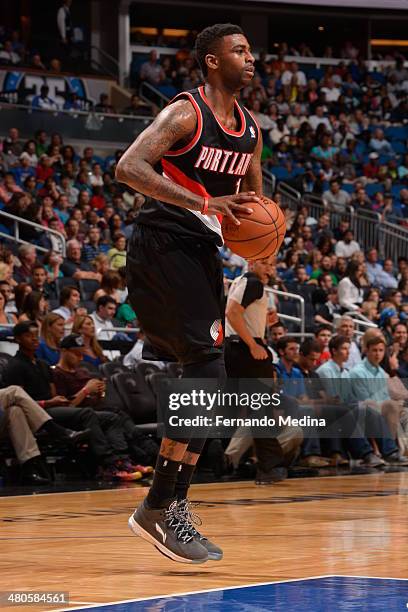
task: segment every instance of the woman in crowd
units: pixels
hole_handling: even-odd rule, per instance
[[[362,282],[364,282],[364,265],[356,261],[350,261],[348,265],[346,275],[340,282],[338,286],[339,302],[344,311],[354,311],[361,312],[361,308],[363,301],[364,295]]]
[[[100,365],[108,360],[103,353],[103,351],[96,337],[94,321],[90,316],[79,316],[79,315],[74,318],[72,332],[81,334],[84,341],[84,350],[83,361],[91,364],[97,368]]]
[[[18,322],[27,321],[34,321],[41,327],[42,322],[44,318],[48,311],[48,303],[42,293],[37,291],[31,291],[25,298],[22,307],[22,311],[18,320]]]
[[[117,271],[113,270],[109,270],[103,274],[101,283],[101,287],[95,293],[93,298],[96,303],[98,298],[104,295],[107,295],[113,298],[119,305],[120,301],[120,294],[117,292],[121,285],[121,279]]]
[[[62,256],[58,253],[54,251],[48,251],[45,255],[43,259],[43,264],[48,274],[48,282],[50,283],[54,282],[58,278],[62,278],[63,274],[60,269],[63,260]]]
[[[22,312],[24,303],[26,298],[28,294],[32,292],[32,288],[30,284],[25,282],[23,282],[18,284],[15,288],[15,303],[18,314]]]
[[[35,355],[48,363],[48,365],[53,366],[58,363],[60,355],[59,344],[64,336],[65,332],[64,326],[65,324],[64,318],[55,313],[49,313],[44,318],[41,325],[40,338],[40,343]]]
[[[109,271],[109,259],[107,255],[102,253],[99,253],[92,262],[92,266],[94,271],[101,275],[101,279],[105,273]]]
[[[12,325],[16,325],[17,320],[16,316],[12,313],[8,312],[5,312],[6,299],[2,292],[0,292],[0,330],[7,330],[11,329],[8,326]],[[3,327],[3,325],[7,326],[8,327]]]
[[[122,267],[126,265],[126,239],[123,233],[117,232],[114,236],[113,241],[114,247],[108,251],[108,257],[110,262],[110,266],[112,269],[117,270]]]

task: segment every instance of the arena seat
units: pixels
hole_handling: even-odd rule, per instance
[[[12,356],[9,354],[2,352],[0,352],[0,387],[4,386],[2,382],[2,373]]]
[[[110,379],[114,374],[119,373],[126,373],[130,371],[127,367],[120,363],[116,361],[113,361],[104,363],[99,366],[99,370],[105,378]]]
[[[83,279],[78,282],[82,301],[92,301],[94,295],[96,291],[100,288],[100,284],[97,280],[89,279]]]
[[[136,425],[150,425],[157,423],[156,398],[150,386],[146,381],[144,369],[133,372],[119,372],[113,375],[111,379],[121,400],[123,408],[132,418]]]
[[[63,287],[68,286],[73,286],[79,289],[78,281],[77,281],[72,277],[64,277],[60,278],[55,279],[55,287],[58,298],[59,296],[61,291]]]

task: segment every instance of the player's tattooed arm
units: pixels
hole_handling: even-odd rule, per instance
[[[121,182],[144,194],[184,208],[195,210],[201,210],[203,205],[203,198],[180,186],[167,179],[154,170],[154,166],[173,145],[181,146],[193,137],[197,123],[196,113],[191,103],[187,100],[179,100],[164,109],[156,118],[150,126],[141,133],[120,159],[116,171],[116,179]]]
[[[254,191],[258,196],[262,196],[263,192],[262,170],[261,161],[261,157],[263,145],[261,132],[259,131],[258,141],[248,170],[241,184],[241,191],[245,192],[250,191]]]

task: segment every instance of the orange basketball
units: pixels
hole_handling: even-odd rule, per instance
[[[280,207],[273,201],[265,197],[261,197],[261,203],[253,202],[245,205],[253,209],[253,213],[249,215],[240,215],[239,219],[241,223],[239,226],[234,224],[230,218],[224,216],[222,224],[222,231],[225,243],[233,252],[246,259],[261,259],[266,258],[277,253],[281,245],[285,235],[286,229],[286,224],[284,215]]]

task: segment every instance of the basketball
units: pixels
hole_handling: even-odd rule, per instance
[[[280,207],[273,201],[265,197],[261,197],[261,202],[256,202],[248,203],[247,206],[253,209],[253,213],[249,215],[243,215],[239,217],[241,224],[237,225],[228,217],[224,217],[222,224],[222,231],[225,243],[234,253],[246,259],[262,259],[268,257],[277,253],[281,245],[285,235],[286,229],[286,224],[284,215]]]

